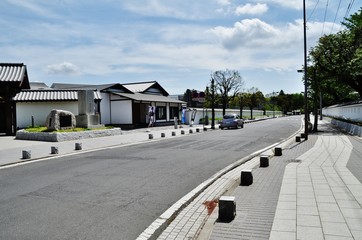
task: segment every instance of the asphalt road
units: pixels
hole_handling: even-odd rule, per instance
[[[243,129],[218,130],[176,138],[170,138],[159,141],[59,158],[0,170],[0,239],[134,239],[160,215],[175,202],[213,174],[230,164],[256,151],[288,137],[300,128],[301,116],[275,119],[245,125]]]

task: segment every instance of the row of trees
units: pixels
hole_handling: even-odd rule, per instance
[[[362,7],[358,12],[352,15],[342,23],[347,28],[335,34],[326,35],[320,38],[317,45],[309,51],[307,71],[309,105],[312,107],[315,117],[314,121],[315,131],[317,126],[318,112],[317,110],[320,105],[320,102],[323,98],[323,105],[332,105],[345,102],[357,101],[362,98]]]
[[[211,79],[210,87],[207,87],[205,93],[205,101],[202,105],[192,100],[193,96],[198,94],[195,90],[187,90],[184,95],[184,101],[188,102],[190,107],[198,107],[202,106],[208,108],[214,107],[223,109],[223,114],[225,114],[226,108],[239,109],[240,111],[240,116],[243,116],[243,109],[248,108],[251,112],[251,118],[253,118],[253,109],[264,110],[264,111],[269,110],[281,111],[285,113],[295,110],[302,110],[304,105],[303,94],[298,93],[294,94],[285,94],[283,90],[276,92],[264,95],[261,91],[254,87],[247,90],[243,89],[244,83],[238,71],[226,69],[225,71],[217,71],[212,74]]]

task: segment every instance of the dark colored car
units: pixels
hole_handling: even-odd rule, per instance
[[[244,126],[244,120],[239,117],[238,115],[234,114],[227,114],[225,115],[224,115],[223,119],[220,124],[219,127],[220,129],[229,128],[243,128]]]

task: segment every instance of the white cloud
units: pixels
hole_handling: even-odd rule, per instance
[[[220,5],[225,6],[226,5],[230,5],[231,4],[230,0],[216,0],[216,2]]]
[[[235,11],[236,15],[246,15],[244,14],[253,15],[259,15],[264,13],[268,11],[268,7],[267,4],[262,4],[258,3],[255,5],[253,5],[249,3],[242,5],[237,7]]]
[[[75,65],[69,62],[62,62],[64,63],[49,65],[47,67],[47,71],[49,74],[64,75],[76,75],[80,74],[79,68]]]
[[[259,47],[267,45],[269,46],[273,45],[280,40],[281,35],[282,35],[280,30],[264,22],[259,19],[253,18],[255,19],[245,19],[239,22],[236,22],[232,28],[223,27],[219,26],[209,30],[216,35],[221,41],[224,46],[228,49],[233,49],[244,46],[248,46]]]

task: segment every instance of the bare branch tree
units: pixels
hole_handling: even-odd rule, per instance
[[[228,105],[229,101],[233,99],[237,94],[240,90],[244,84],[243,80],[238,71],[226,69],[225,71],[216,71],[212,74],[212,78],[215,82],[216,88],[220,95],[223,109],[223,115],[225,115],[227,105]]]

